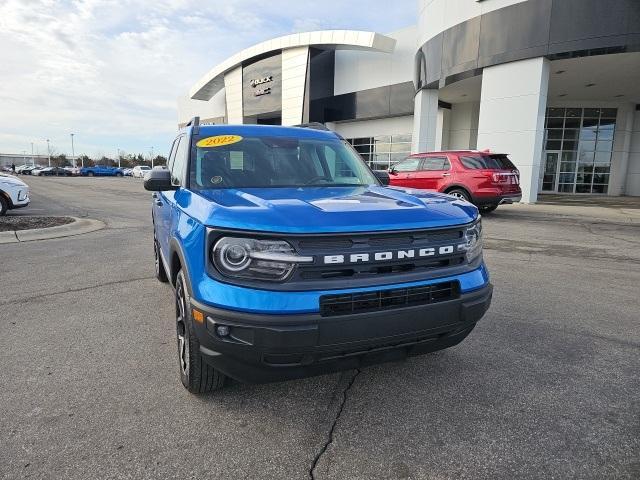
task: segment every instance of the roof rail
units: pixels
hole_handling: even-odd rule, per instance
[[[199,116],[195,116],[184,126],[187,127],[191,126],[192,128],[192,133],[195,134],[199,134],[200,118]]]
[[[331,131],[325,124],[318,122],[308,122],[310,123],[305,123],[294,125],[293,126],[293,127],[314,129],[318,130]]]

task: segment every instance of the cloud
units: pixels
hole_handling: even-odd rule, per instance
[[[122,149],[130,152],[147,151],[152,144],[156,151],[165,153],[171,137],[176,129],[176,97],[185,94],[193,83],[218,62],[252,44],[290,32],[323,28],[349,28],[388,31],[411,24],[415,18],[415,0],[396,2],[395,14],[391,16],[381,0],[344,2],[329,0],[322,3],[291,0],[273,0],[267,7],[248,0],[223,1],[167,0],[142,1],[124,0],[3,0],[0,6],[0,152],[12,153],[30,149],[30,141],[42,152],[46,149],[46,137],[61,151],[70,153],[70,132],[75,133],[76,153],[94,154]]]

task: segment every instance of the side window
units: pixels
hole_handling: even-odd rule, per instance
[[[168,159],[167,163],[167,167],[170,171],[171,169],[175,159],[175,155],[180,138],[180,136],[173,141]]]
[[[419,167],[420,163],[422,159],[420,158],[410,158],[395,165],[393,168],[396,172],[408,172],[417,171]]]
[[[425,157],[421,166],[421,170],[432,171],[441,171],[450,169],[450,165],[448,159],[445,157]]]
[[[489,168],[488,166],[481,156],[460,156],[459,159],[463,166],[468,169],[482,169]]]
[[[171,180],[173,185],[184,185],[184,168],[186,163],[187,145],[187,141],[184,135],[178,139],[179,142],[177,146],[174,160],[172,164],[169,168],[171,172]]]

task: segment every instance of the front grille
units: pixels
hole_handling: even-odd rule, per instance
[[[451,227],[394,231],[317,234],[295,234],[231,232],[208,229],[207,256],[219,236],[232,235],[284,240],[291,244],[297,255],[314,258],[312,262],[298,264],[286,281],[268,283],[246,279],[233,279],[234,284],[260,289],[290,291],[333,290],[344,289],[347,282],[349,288],[370,287],[401,284],[448,277],[466,272],[478,267],[479,261],[469,263],[463,250],[458,247],[465,242],[464,234],[468,224]],[[229,278],[221,278],[212,263],[207,262],[208,274],[227,283]],[[421,249],[438,252],[432,255],[419,254]],[[339,261],[325,261],[325,257],[336,257]],[[376,254],[385,254],[380,258],[375,258]],[[441,252],[441,248],[450,249]]]
[[[459,294],[459,283],[455,282],[446,282],[423,286],[348,294],[325,295],[320,297],[320,310],[321,316],[333,316],[389,310],[406,307],[437,303],[458,298]]]
[[[351,254],[431,247],[446,245],[456,245],[462,242],[464,227],[422,230],[387,233],[389,232],[362,233],[286,238],[294,247],[299,255],[316,257],[315,263],[298,265],[290,281],[302,283],[324,281],[331,279],[349,279],[367,282],[373,279],[377,281],[384,275],[391,282],[394,275],[400,277],[407,274],[422,275],[462,266],[465,262],[464,252],[456,251],[444,256],[419,258],[408,258],[385,261],[373,261],[357,263],[321,264],[322,255],[344,255],[346,259]]]

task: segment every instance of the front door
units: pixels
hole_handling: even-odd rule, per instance
[[[412,188],[418,188],[416,184],[416,174],[421,163],[421,157],[411,157],[392,167],[390,171],[390,185]]]
[[[450,165],[447,157],[424,157],[418,171],[414,174],[414,188],[438,191],[444,190],[444,186],[451,182],[451,178]]]
[[[546,192],[558,192],[558,183],[560,163],[560,151],[545,151],[544,162],[544,168],[541,191]]]

